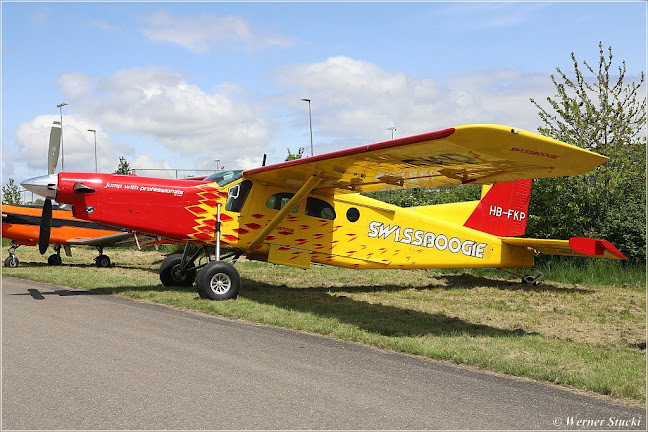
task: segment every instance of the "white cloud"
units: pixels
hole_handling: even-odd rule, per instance
[[[63,74],[58,81],[65,101],[69,104],[64,110],[63,154],[66,171],[94,171],[94,136],[88,129],[97,129],[99,171],[112,172],[117,167],[119,155],[126,155],[131,166],[141,168],[215,169],[214,159],[218,159],[230,168],[252,168],[260,165],[263,154],[269,152],[270,129],[268,121],[261,118],[253,101],[246,103],[236,99],[243,87],[232,83],[223,83],[210,94],[180,77],[159,68],[121,70],[106,78],[77,73]],[[47,145],[52,122],[60,117],[56,115],[42,115],[19,125],[16,131],[16,144],[21,164],[38,173],[45,173],[47,165]],[[3,160],[3,169],[13,172],[13,165]],[[191,175],[186,172],[179,175]]]
[[[326,142],[339,146],[346,146],[343,137],[347,137],[351,143],[360,144],[391,138],[387,127],[397,126],[396,136],[406,136],[464,124],[479,123],[501,123],[535,131],[538,123],[537,111],[529,101],[529,97],[541,98],[549,94],[551,83],[546,76],[539,74],[526,74],[518,70],[504,69],[493,71],[482,71],[456,76],[442,83],[431,77],[418,77],[385,70],[372,63],[341,56],[314,64],[300,64],[281,69],[277,75],[278,85],[299,88],[302,94],[312,99],[313,109],[313,126],[317,131],[319,143]]]
[[[294,43],[290,40],[282,36],[273,34],[263,35],[256,32],[244,18],[233,16],[220,17],[212,14],[204,14],[199,16],[189,17],[174,16],[166,12],[159,12],[143,18],[148,26],[141,31],[153,42],[166,42],[179,45],[196,54],[206,54],[215,46],[239,46],[250,50],[269,47],[287,47]]]
[[[189,83],[180,76],[160,69],[158,68],[121,70],[106,78],[91,77],[81,74],[64,74],[59,80],[65,98],[75,109],[105,128],[116,133],[139,136],[161,144],[169,150],[188,155],[217,154],[222,160],[239,158],[241,149],[251,152],[261,153],[265,150],[269,137],[269,127],[266,121],[260,118],[253,105],[238,101],[233,90],[236,86],[224,85],[212,93],[207,93],[197,86]]]
[[[94,134],[87,129],[93,129],[97,130],[97,164],[99,171],[112,172],[117,166],[110,137],[94,123],[66,114],[63,125],[63,141],[62,150],[56,170],[61,172],[63,165],[66,171],[94,172],[95,168],[95,147]],[[42,115],[28,122],[20,124],[16,131],[16,140],[19,144],[19,159],[28,166],[43,174],[47,172],[47,155],[50,131],[53,121],[59,121],[60,117],[56,115]]]

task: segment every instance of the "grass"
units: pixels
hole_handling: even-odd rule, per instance
[[[310,271],[242,260],[237,265],[242,277],[242,292],[236,301],[214,302],[198,299],[194,288],[168,288],[160,285],[157,271],[164,256],[160,253],[113,249],[109,252],[115,268],[95,269],[92,259],[96,254],[94,250],[77,248],[72,258],[65,257],[62,267],[48,267],[35,248],[19,248],[21,266],[16,269],[3,268],[3,276],[11,276],[116,294],[211,314],[314,333],[420,356],[543,381],[611,396],[634,404],[645,405],[646,361],[646,308],[645,269],[627,268],[605,261],[601,270],[583,262],[578,269],[564,260],[552,262],[540,269],[549,275],[540,286],[526,286],[500,272],[440,272],[428,270],[353,270],[315,266]]]

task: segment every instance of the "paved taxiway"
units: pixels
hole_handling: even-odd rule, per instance
[[[2,279],[2,429],[439,429],[593,429],[566,425],[571,419],[610,422],[609,418],[639,422],[637,429],[646,429],[645,411],[533,382],[503,377],[310,335],[196,314],[108,295],[98,295],[82,291],[69,291],[64,287],[9,278]]]

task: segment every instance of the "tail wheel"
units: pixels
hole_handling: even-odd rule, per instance
[[[200,272],[197,279],[197,286],[199,295],[203,298],[213,300],[226,300],[236,298],[240,288],[240,275],[233,265],[229,263],[221,261],[215,261],[207,264]]]
[[[182,254],[174,254],[169,256],[162,262],[159,273],[161,282],[165,286],[191,286],[196,278],[196,270],[192,269],[187,271],[182,271]]]

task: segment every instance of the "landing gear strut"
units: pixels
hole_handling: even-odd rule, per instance
[[[5,259],[4,264],[5,267],[13,268],[17,268],[19,265],[19,261],[15,253],[16,249],[21,245],[19,245],[12,241],[12,245],[10,247],[8,251],[9,252],[9,256]]]

